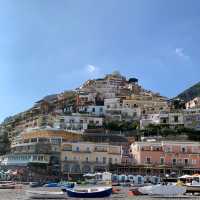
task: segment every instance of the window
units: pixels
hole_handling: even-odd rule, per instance
[[[115,159],[115,163],[117,164],[118,163],[118,159],[116,157]],[[127,163],[127,160],[126,161]]]
[[[92,108],[92,112],[95,112],[95,108]]]
[[[103,112],[103,108],[100,108],[99,111],[102,112]]]
[[[96,163],[100,162],[99,161],[99,158],[97,156],[96,158]]]
[[[89,160],[89,158],[87,157],[85,159],[87,163]]]
[[[187,165],[189,164],[189,160],[188,159],[184,159],[184,164]]]
[[[76,151],[80,151],[80,148],[78,147],[76,147]]]
[[[103,157],[103,164],[106,164],[106,159],[107,161],[106,157]]]
[[[65,161],[69,160],[68,159],[66,155],[65,157]]]
[[[172,159],[172,164],[175,165],[176,165],[176,159]]]
[[[174,116],[174,122],[178,122],[178,116]]]
[[[112,164],[112,158],[109,158],[109,163]]]
[[[31,138],[31,142],[37,142],[37,138]]]
[[[90,148],[88,146],[86,149],[87,152],[90,152]]]
[[[152,158],[148,157],[146,159],[147,164],[150,164],[151,163],[151,159]]]
[[[184,153],[186,152],[186,148],[184,147],[182,147],[182,151],[181,149],[182,153]]]
[[[160,164],[163,165],[164,163],[164,158],[161,157],[160,160]]]
[[[195,165],[197,164],[197,160],[192,160],[192,164]]]

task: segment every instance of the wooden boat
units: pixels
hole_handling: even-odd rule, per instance
[[[98,198],[107,197],[111,195],[112,193],[112,187],[93,187],[91,188],[80,188],[66,189],[66,191],[69,197],[84,198]]]
[[[26,191],[27,196],[32,199],[65,199],[66,195],[65,193],[61,191],[62,192],[48,191]]]

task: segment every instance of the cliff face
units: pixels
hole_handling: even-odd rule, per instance
[[[178,95],[177,98],[179,98],[185,101],[188,101],[194,99],[196,97],[200,96],[200,82],[198,82],[198,83],[187,89]]]

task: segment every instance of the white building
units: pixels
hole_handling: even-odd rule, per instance
[[[55,128],[61,129],[72,130],[76,130],[82,132],[87,129],[89,125],[97,127],[101,127],[103,124],[103,118],[101,117],[95,117],[82,114],[78,113],[73,113],[72,115],[64,116],[58,116],[54,125]]]
[[[90,106],[84,105],[86,106],[79,106],[78,111],[78,112],[82,113],[86,113],[91,116],[98,116],[100,117],[105,115],[105,106],[89,105]]]
[[[187,102],[186,105],[186,109],[196,108],[200,108],[200,97],[197,97],[193,99],[192,100]]]
[[[151,124],[158,125],[165,125],[171,127],[179,126],[183,126],[184,124],[184,117],[182,112],[178,113],[171,113],[161,112],[158,114],[151,114],[143,115],[140,121],[140,128],[143,129],[149,125]]]
[[[200,130],[200,108],[192,108],[194,109],[190,109],[184,110],[184,126],[188,128],[197,129],[195,130]]]

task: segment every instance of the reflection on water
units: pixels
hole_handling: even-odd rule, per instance
[[[121,192],[117,194],[114,194],[108,198],[103,198],[103,200],[118,200],[122,199],[127,200],[125,199],[132,200],[159,200],[174,199],[178,200],[185,199],[195,199],[200,200],[200,196],[188,196],[172,198],[162,198],[145,196],[128,196],[128,188],[122,188]],[[27,186],[26,186],[22,189],[0,189],[0,200],[26,200],[30,199],[26,196],[25,190],[30,190],[30,188]],[[34,190],[44,190],[44,188],[34,188]],[[67,197],[67,193],[66,195],[66,199],[72,199]],[[79,200],[75,198],[74,198],[73,199],[74,200]],[[90,199],[83,199],[86,200],[92,200]],[[32,191],[33,189],[31,187]],[[102,198],[100,199],[102,200]]]

